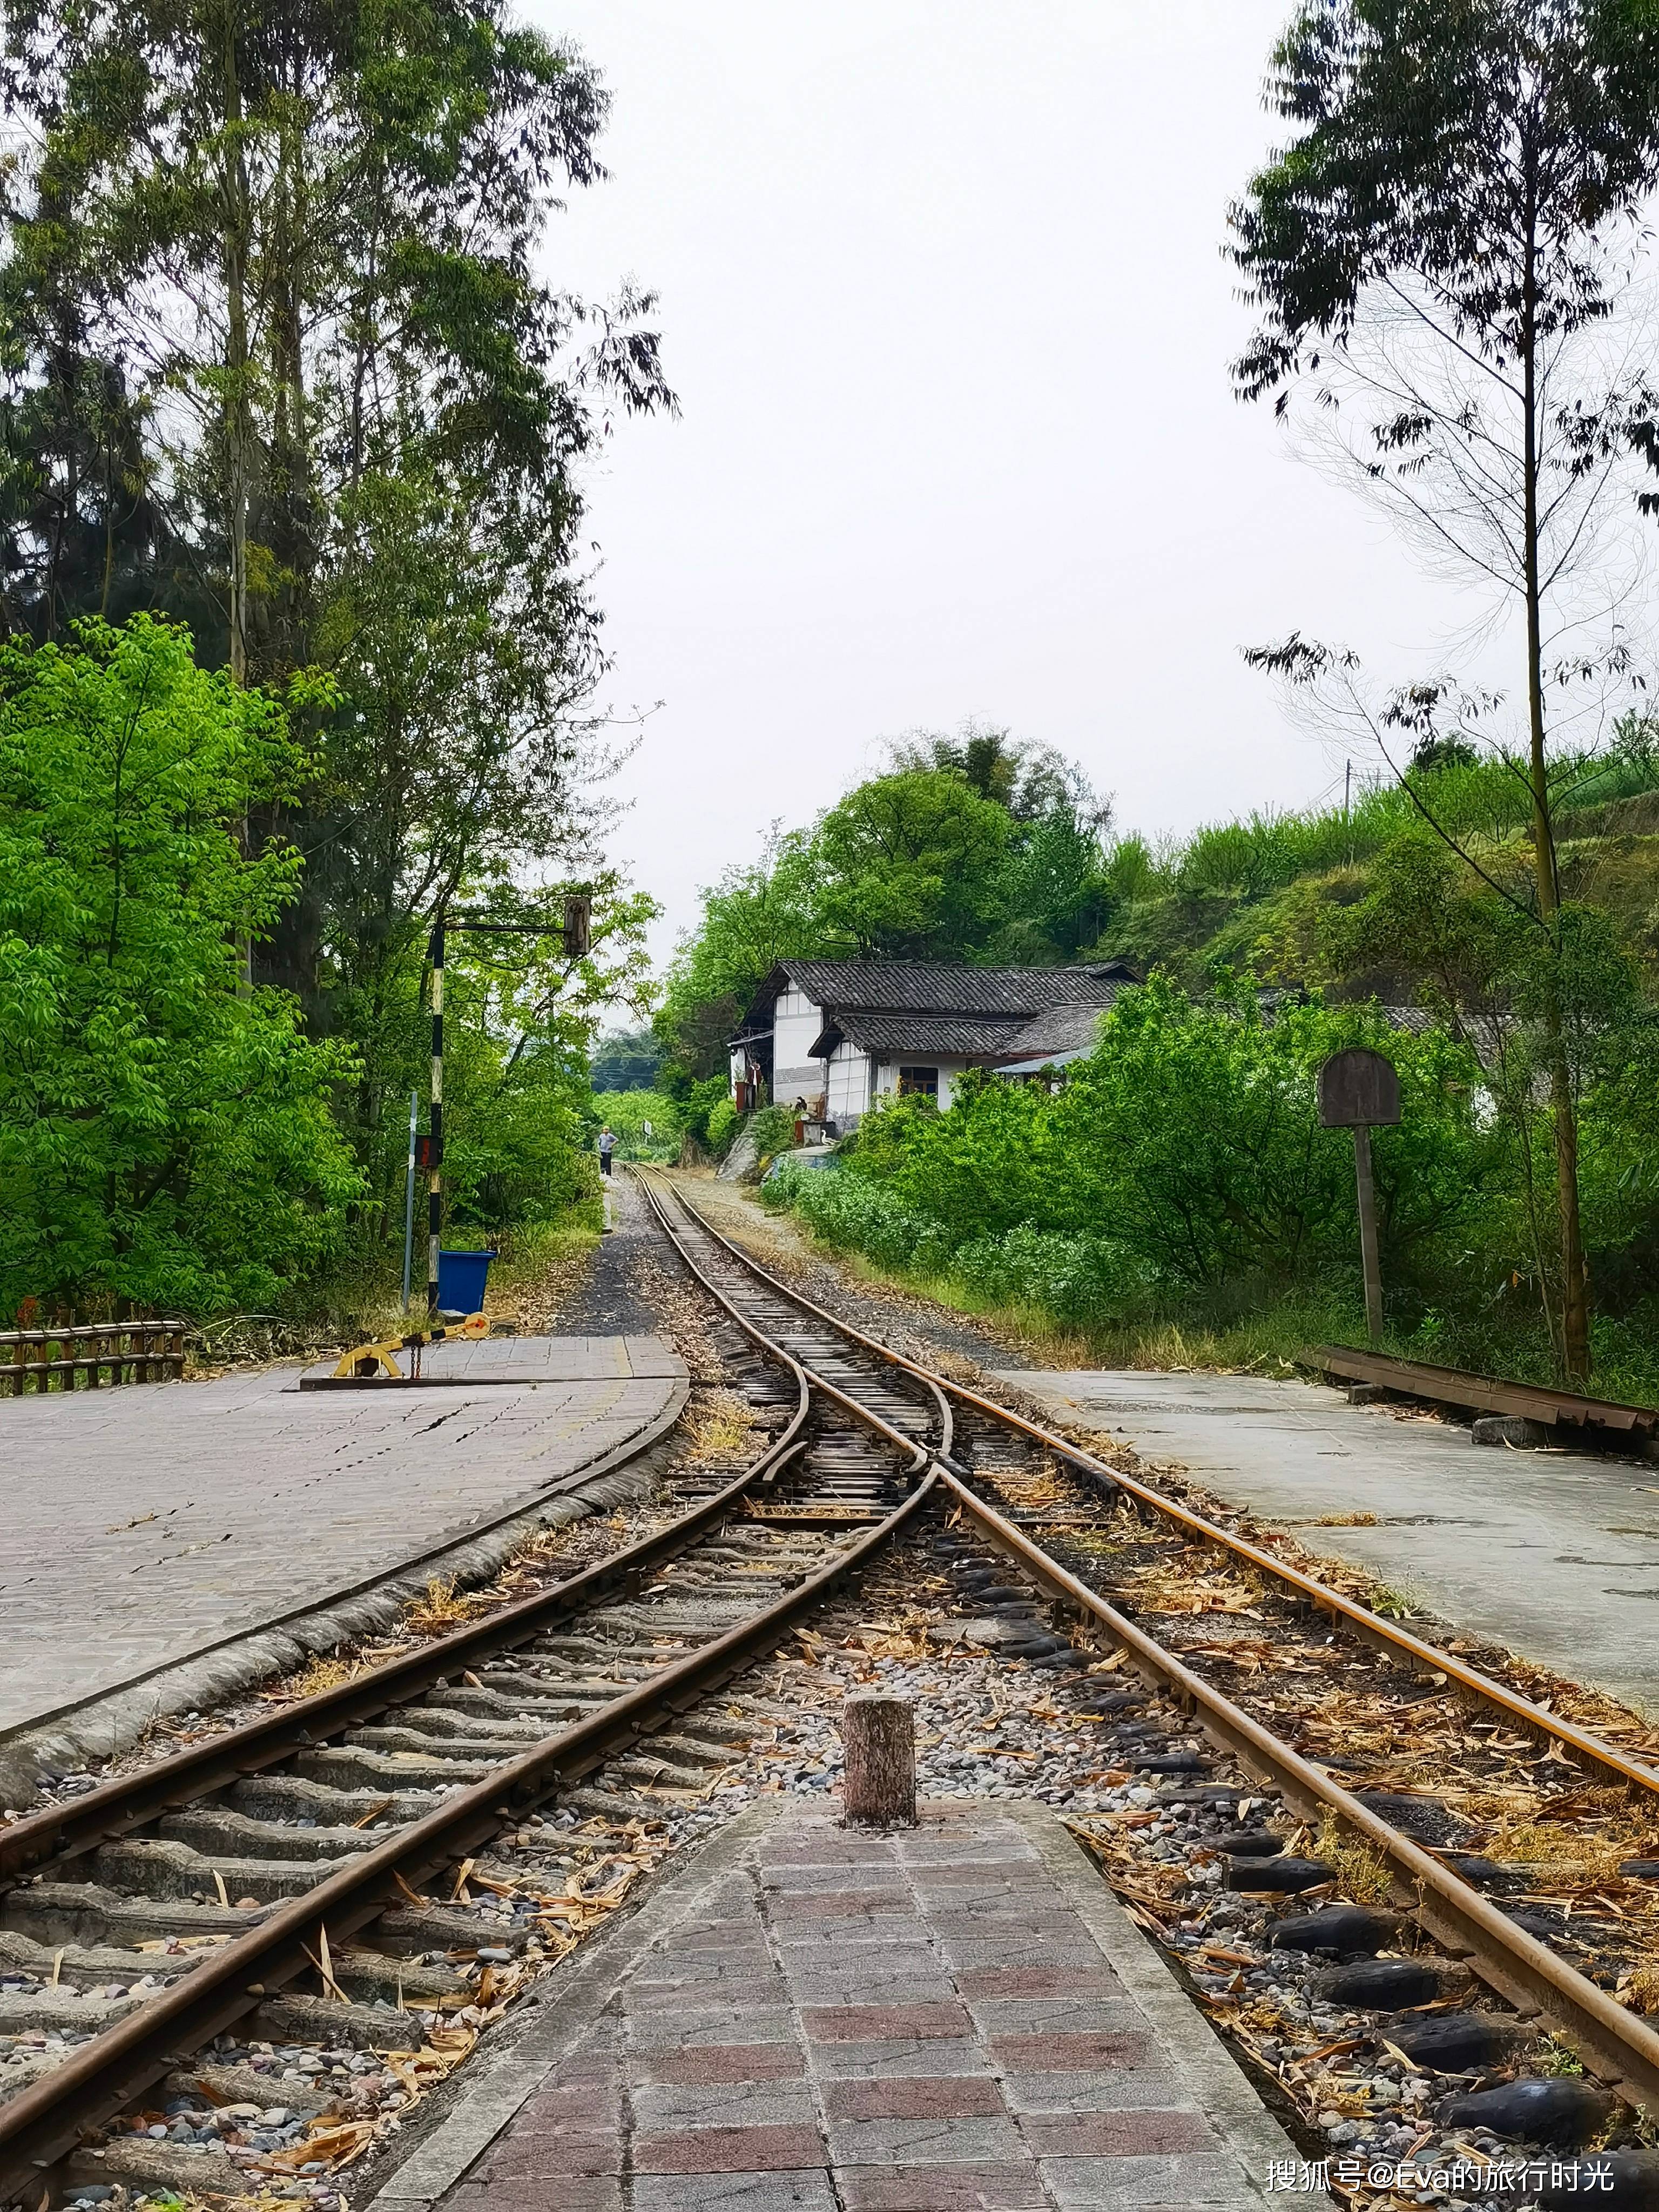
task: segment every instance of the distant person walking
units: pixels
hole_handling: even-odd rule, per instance
[[[598,1139],[598,1149],[602,1175],[607,1176],[611,1175],[611,1160],[616,1141],[616,1137],[607,1123],[601,1130]]]

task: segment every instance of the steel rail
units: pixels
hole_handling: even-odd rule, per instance
[[[114,1837],[263,1770],[302,1746],[322,1742],[342,1729],[418,1696],[440,1681],[584,1611],[609,1590],[647,1572],[657,1560],[681,1551],[792,1451],[806,1410],[805,1400],[786,1431],[737,1479],[659,1530],[566,1581],[478,1620],[335,1687],[296,1700],[166,1759],[0,1828],[0,1884],[51,1864],[52,1869]]]
[[[249,1640],[344,1605],[357,1597],[442,1562],[462,1546],[471,1545],[525,1517],[555,1498],[572,1494],[641,1458],[677,1425],[689,1401],[690,1383],[678,1381],[664,1408],[639,1429],[592,1460],[469,1525],[460,1536],[452,1533],[416,1553],[389,1564],[381,1570],[297,1604],[246,1629],[235,1631],[183,1651],[139,1673],[0,1730],[0,1751],[94,1707],[106,1698],[124,1696],[161,1677]]]
[[[295,1929],[309,1936],[331,1917],[337,1936],[374,1919],[388,1900],[377,1894],[392,1871],[417,1873],[447,1820],[477,1825],[481,1838],[499,1825],[499,1816],[478,1822],[477,1802],[520,1791],[520,1810],[538,1792],[525,1778],[545,1753],[556,1779],[602,1761],[607,1726],[626,1735],[641,1731],[653,1696],[670,1707],[702,1665],[718,1671],[738,1630],[536,1747],[386,1841],[298,1899],[264,1912],[247,1931],[0,2109],[0,2197],[38,2183],[42,2171],[167,2071],[185,2051],[221,2032],[310,1963]],[[69,1862],[170,1810],[187,1806],[361,1720],[401,1704],[488,1656],[578,1615],[610,1590],[642,1578],[659,1559],[683,1552],[752,1486],[764,1481],[800,1447],[811,1407],[811,1383],[799,1364],[778,1352],[796,1383],[796,1405],[786,1428],[736,1479],[665,1526],[568,1581],[467,1626],[349,1682],[283,1707],[166,1759],[0,1830],[0,1881]],[[858,1546],[829,1565],[838,1571],[862,1552]]]
[[[1540,2018],[1575,2038],[1604,2085],[1652,2113],[1659,2114],[1659,2034],[1515,1923],[1470,1886],[1249,1716],[1055,1561],[933,1454],[934,1478],[985,1535],[1058,1598],[1098,1622],[1152,1678],[1170,1688],[1210,1735],[1251,1769],[1269,1778],[1302,1810],[1328,1809],[1352,1833],[1385,1856],[1395,1885],[1424,1929],[1528,2019]],[[921,1377],[925,1371],[785,1286],[717,1231],[677,1192],[687,1214],[750,1273],[847,1337]],[[1052,1449],[1060,1441],[999,1407],[939,1377],[950,1389],[1027,1431]]]
[[[1085,1472],[1094,1482],[1121,1491],[1180,1526],[1200,1541],[1218,1547],[1296,1593],[1301,1599],[1342,1619],[1367,1641],[1424,1672],[1443,1674],[1464,1693],[1491,1706],[1541,1741],[1557,1741],[1583,1765],[1598,1768],[1611,1778],[1659,1795],[1659,1772],[1571,1721],[1547,1711],[1502,1683],[1382,1617],[1344,1594],[1118,1468],[1112,1467],[1039,1423],[892,1350],[784,1283],[715,1230],[696,1206],[676,1188],[676,1200],[714,1242],[782,1297],[868,1351],[958,1402],[1018,1432]]]
[[[385,1891],[399,1876],[413,1884],[471,1851],[510,1820],[604,1759],[663,1714],[692,1706],[714,1686],[740,1671],[917,1512],[935,1486],[930,1474],[884,1520],[797,1587],[703,1649],[462,1790],[302,1894],[273,1909],[259,1924],[209,1955],[190,1972],[0,2108],[0,2196],[39,2185],[42,2173],[176,2064],[181,2056],[222,2033],[311,1963],[325,1930],[333,1943],[366,1925],[397,1900]]]
[[[1659,1409],[1604,1401],[1544,1385],[1524,1383],[1351,1346],[1326,1345],[1304,1353],[1302,1363],[1347,1382],[1372,1382],[1408,1396],[1468,1412],[1517,1415],[1543,1425],[1569,1429],[1604,1429],[1616,1435],[1650,1437],[1659,1427]]]
[[[753,1324],[696,1262],[674,1231],[653,1182],[642,1174],[637,1176],[648,1203],[685,1267],[751,1340],[773,1356],[787,1358],[819,1391],[912,1455],[912,1472],[920,1472],[932,1455],[929,1448],[890,1424],[823,1376],[805,1367]],[[932,1390],[942,1425],[940,1452],[948,1455],[953,1435],[953,1422],[948,1404],[934,1377],[918,1369],[915,1376]],[[783,1289],[712,1230],[707,1232],[774,1287]],[[702,1217],[688,1207],[702,1228],[708,1229]],[[674,1194],[682,1205],[686,1204],[677,1191]]]
[[[1576,2039],[1605,2084],[1651,2112],[1659,2112],[1659,2033],[1516,1925],[1459,1877],[1246,1713],[1045,1553],[948,1469],[939,1468],[939,1480],[982,1534],[1054,1595],[1099,1624],[1130,1654],[1141,1673],[1173,1692],[1211,1736],[1250,1769],[1269,1779],[1300,1812],[1331,1811],[1358,1838],[1384,1855],[1420,1926],[1528,2018],[1541,2014]]]
[[[797,1407],[787,1428],[736,1480],[668,1526],[576,1577],[329,1692],[321,1692],[73,1802],[48,1808],[0,1834],[0,1873],[61,1863],[179,1804],[187,1803],[458,1673],[487,1650],[520,1642],[689,1543],[802,1448],[815,1390],[899,1447],[917,1484],[889,1515],[792,1590],[724,1636],[461,1790],[298,1897],[267,1910],[257,1923],[0,2109],[0,2197],[38,2185],[46,2172],[201,2044],[212,2039],[313,1964],[321,1933],[332,1927],[335,1942],[368,1924],[397,1899],[384,1893],[393,1875],[416,1882],[477,1847],[503,1823],[594,1767],[655,1722],[685,1710],[774,1644],[788,1622],[813,1607],[915,1515],[936,1486],[927,1448],[894,1429],[750,1324],[693,1266],[691,1270],[769,1358],[786,1366],[796,1383]],[[933,1390],[945,1447],[952,1431],[949,1404]]]

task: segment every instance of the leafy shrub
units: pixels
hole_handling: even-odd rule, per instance
[[[30,1295],[80,1304],[122,1299],[197,1314],[270,1305],[332,1255],[362,1181],[331,1117],[332,1096],[354,1067],[340,1045],[307,1041],[286,994],[242,988],[239,945],[267,931],[297,886],[300,856],[275,845],[246,860],[235,832],[251,805],[283,792],[299,762],[272,703],[198,668],[184,632],[141,617],[123,631],[87,624],[78,647],[0,646],[0,1310]]]
[[[728,1095],[724,1094],[708,1109],[705,1123],[707,1146],[708,1150],[718,1158],[724,1158],[735,1137],[741,1117]]]
[[[957,1248],[950,1271],[968,1291],[992,1304],[1035,1308],[1069,1324],[1097,1325],[1144,1317],[1155,1305],[1155,1284],[1150,1272],[1107,1237],[1046,1231],[1028,1224],[1017,1226],[999,1237],[978,1239]]]
[[[763,1202],[774,1207],[788,1206],[798,1212],[813,1233],[834,1250],[861,1252],[880,1264],[897,1269],[942,1267],[949,1258],[951,1244],[939,1224],[912,1210],[882,1184],[850,1176],[843,1169],[817,1170],[788,1164],[763,1189]]]
[[[1267,1019],[1246,989],[1197,1005],[1161,977],[1116,1000],[1092,1055],[1072,1065],[1062,1091],[974,1075],[961,1080],[945,1114],[900,1099],[865,1117],[841,1170],[832,1176],[786,1175],[771,1186],[772,1202],[790,1204],[826,1243],[900,1270],[948,1274],[981,1298],[1037,1307],[1063,1321],[1093,1323],[1200,1305],[1215,1313],[1237,1312],[1354,1268],[1357,1238],[1352,1144],[1346,1132],[1322,1129],[1316,1115],[1316,1070],[1328,1053],[1352,1043],[1382,1043],[1400,1070],[1405,1112],[1401,1127],[1376,1132],[1374,1149],[1385,1262],[1395,1291],[1462,1264],[1502,1161],[1502,1147],[1474,1109],[1480,1073],[1471,1055],[1443,1034],[1406,1035],[1388,1029],[1374,1009],[1300,1006]]]
[[[617,1158],[668,1162],[677,1157],[685,1129],[681,1110],[675,1102],[659,1091],[636,1088],[621,1091],[595,1091],[588,1103],[586,1118],[591,1127],[589,1145],[601,1126],[608,1123],[617,1139]],[[644,1125],[649,1122],[651,1133],[647,1136]]]
[[[725,1139],[728,1142],[737,1118],[730,1102],[728,1078],[722,1073],[685,1085],[684,1095],[675,1094],[684,1133],[698,1146],[717,1153],[724,1150],[724,1143],[715,1139],[710,1126],[718,1113]]]
[[[794,1143],[795,1116],[790,1109],[781,1105],[772,1104],[758,1109],[750,1119],[749,1126],[755,1138],[759,1160],[765,1162],[792,1148]]]

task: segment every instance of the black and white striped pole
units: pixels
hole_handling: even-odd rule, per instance
[[[441,920],[431,933],[429,950],[432,975],[431,1092],[428,1152],[428,1249],[427,1300],[428,1321],[434,1322],[439,1308],[439,1258],[441,1233],[442,1086],[445,948],[445,923]]]

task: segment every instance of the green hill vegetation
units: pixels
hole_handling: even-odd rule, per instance
[[[1351,806],[1255,815],[1159,845],[1111,830],[1074,775],[1057,777],[1075,902],[1091,926],[1064,937],[1028,889],[1032,821],[984,791],[988,757],[948,748],[851,792],[832,816],[892,805],[895,778],[940,842],[891,886],[840,875],[822,823],[781,839],[765,861],[716,885],[673,971],[659,1028],[668,1057],[659,1080],[704,1140],[731,1127],[721,1076],[701,1073],[771,960],[791,951],[897,951],[875,927],[859,938],[846,916],[898,914],[934,959],[1128,958],[1149,980],[1115,1001],[1093,1054],[1052,1085],[969,1079],[946,1112],[907,1099],[866,1118],[834,1175],[785,1173],[767,1189],[828,1244],[965,1304],[1015,1312],[1036,1330],[1082,1332],[1097,1358],[1281,1358],[1313,1339],[1362,1334],[1351,1140],[1316,1125],[1315,1075],[1328,1052],[1359,1042],[1386,1051],[1402,1073],[1405,1120],[1375,1140],[1389,1332],[1395,1345],[1425,1357],[1543,1376],[1559,1364],[1559,1304],[1543,994],[1560,995],[1571,1030],[1599,1388],[1659,1396],[1654,1261],[1659,1250],[1659,764],[1647,724],[1629,720],[1609,745],[1553,763],[1565,960],[1548,957],[1526,903],[1534,873],[1528,787],[1514,763],[1458,747],[1426,750],[1401,782],[1362,790]],[[1006,816],[987,842],[998,863],[970,893],[951,889],[940,824],[981,822],[988,805]],[[1020,747],[998,738],[1003,790],[1019,789]],[[917,780],[963,787],[916,799]]]
[[[1202,828],[1188,840],[1157,848],[1133,835],[1119,840],[1104,859],[1103,877],[1112,910],[1097,951],[1127,957],[1146,971],[1163,965],[1197,989],[1220,966],[1247,970],[1264,983],[1370,994],[1411,1005],[1428,975],[1421,963],[1383,955],[1370,969],[1344,965],[1333,911],[1360,905],[1374,885],[1377,860],[1401,840],[1437,837],[1428,818],[1480,861],[1506,875],[1523,874],[1530,859],[1528,788],[1511,762],[1455,752],[1361,792],[1351,807],[1267,812]],[[1632,718],[1608,749],[1560,759],[1555,765],[1559,860],[1565,891],[1608,911],[1631,954],[1646,964],[1654,957],[1650,933],[1659,908],[1659,757],[1651,726]]]

